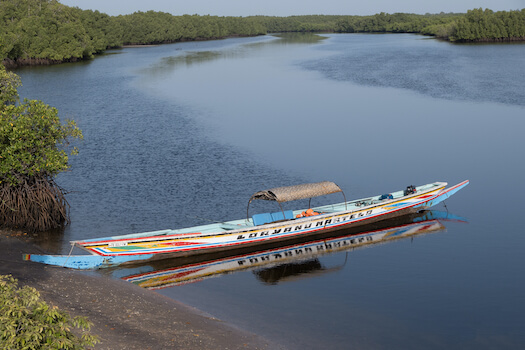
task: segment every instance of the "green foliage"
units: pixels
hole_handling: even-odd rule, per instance
[[[138,12],[128,15],[115,17],[115,20],[122,29],[123,33],[121,41],[124,45],[131,44],[152,44],[194,40],[216,39],[231,36],[248,36],[266,34],[264,26],[258,21],[253,18],[229,17],[205,16],[192,15],[174,16],[170,14],[161,12],[147,11],[149,12]]]
[[[469,10],[466,15],[462,17],[456,22],[455,29],[450,38],[457,41],[484,41],[491,40],[495,41],[506,40],[525,40],[525,9],[518,11],[506,11],[494,12],[488,9],[482,10],[480,7],[479,9]]]
[[[18,288],[17,280],[10,276],[0,276],[0,348],[5,349],[64,349],[84,349],[99,342],[96,336],[87,333],[92,325],[88,320],[82,317],[72,317],[67,313],[49,305],[41,299],[39,293],[33,288],[26,286]]]
[[[18,102],[18,93],[17,89],[21,86],[21,82],[20,77],[15,74],[11,72],[6,72],[4,68],[0,66],[0,110],[2,110],[2,106],[13,104]]]
[[[89,58],[110,48],[131,44],[151,44],[193,40],[215,39],[231,36],[248,36],[266,34],[266,30],[259,20],[252,18],[187,15],[175,16],[167,13],[150,11],[146,12],[137,12],[129,15],[112,17],[97,11],[83,10],[66,6],[55,0],[2,0],[0,4],[0,59],[7,59],[13,62],[55,62],[72,61]]]
[[[360,17],[350,16],[338,20],[336,31],[349,33],[358,32],[371,32],[420,33],[426,35],[430,35],[449,40],[462,41],[489,41],[512,40],[525,40],[525,9],[518,11],[501,11],[495,13],[491,10],[473,9],[464,14],[451,14],[421,15],[396,13],[391,15],[382,13],[371,16]]]
[[[434,35],[429,28],[433,27],[437,30],[436,26],[445,25],[454,21],[462,15],[458,14],[430,14],[422,15],[399,13],[391,14],[382,13],[371,16],[348,16],[338,20],[336,32],[375,32],[380,33],[384,32],[399,33],[422,33]]]
[[[61,226],[65,222],[69,222],[67,211],[68,205],[63,191],[54,181],[54,176],[69,168],[67,150],[70,139],[82,138],[82,133],[73,121],[61,122],[56,109],[36,100],[25,100],[20,104],[17,89],[20,85],[20,78],[12,73],[6,72],[4,66],[0,64],[0,222],[1,226],[17,227],[37,231],[43,231]],[[76,148],[73,148],[71,154],[76,153]]]
[[[113,18],[106,14],[101,13],[97,11],[86,10],[84,11],[77,8],[71,9],[79,19],[80,18],[89,38],[92,51],[91,53],[102,53],[108,48],[118,47],[122,46],[123,27]]]
[[[81,133],[73,121],[67,121],[64,125],[60,121],[57,110],[37,100],[25,100],[23,104],[16,106],[7,106],[1,111],[0,128],[0,182],[6,181],[11,184],[18,184],[22,178],[35,176],[42,177],[52,177],[63,171],[68,169],[68,154],[60,147],[68,143],[68,139],[72,137],[82,137]]]
[[[303,16],[275,17],[270,16],[228,17],[189,15],[175,16],[168,13],[151,11],[113,17],[96,11],[83,10],[62,5],[56,0],[1,0],[0,5],[0,58],[21,64],[72,61],[89,58],[110,48],[133,44],[154,44],[193,40],[203,40],[223,38],[233,36],[250,36],[282,32],[340,32],[344,33],[367,32],[417,33],[458,41],[503,40],[525,40],[525,10],[494,13],[490,10],[473,9],[466,14],[445,13],[420,15],[403,13],[381,13],[370,16],[315,15]]]
[[[68,145],[71,138],[82,138],[82,133],[73,121],[66,121],[63,125],[58,116],[58,111],[40,101],[34,100],[26,100],[21,104],[0,104],[0,183],[5,182],[12,185],[16,185],[28,178],[33,177],[47,178],[52,177],[63,171],[68,169],[68,155],[64,149]],[[13,96],[13,87],[16,91],[16,80],[0,66],[0,82],[14,79],[15,86],[9,85],[6,89],[8,97],[4,97],[3,88],[0,101],[5,99],[11,102],[19,96]],[[73,153],[77,150],[73,149]]]
[[[89,37],[79,16],[79,12],[72,8],[65,6],[54,0],[5,0],[0,2],[0,18],[2,31],[0,35],[2,42],[6,44],[1,50],[2,57],[14,60],[21,59],[48,59],[54,61],[62,61],[90,57],[94,51],[93,44]]]
[[[302,16],[277,17],[267,16],[261,16],[249,17],[256,20],[265,28],[266,32],[272,33],[293,32],[333,32],[337,26],[338,21],[339,21],[350,16],[319,15],[306,15]]]

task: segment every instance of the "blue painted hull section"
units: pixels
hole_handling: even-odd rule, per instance
[[[444,201],[463,188],[469,184],[469,181],[467,180],[441,192],[438,196],[429,201],[415,207],[418,208],[424,209],[432,207]]]
[[[27,254],[22,258],[25,260],[58,266],[76,269],[94,269],[104,267],[117,266],[126,262],[145,260],[152,258],[153,254],[134,256],[110,256],[88,255],[73,255],[69,256],[59,255],[39,255]]]

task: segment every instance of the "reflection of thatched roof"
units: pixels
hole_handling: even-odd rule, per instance
[[[342,192],[338,185],[329,181],[324,181],[326,182],[313,183],[282,187],[256,192],[250,199],[251,202],[253,199],[266,200],[270,200],[280,202],[284,202],[315,197],[333,193]]]
[[[320,262],[317,258],[315,258],[310,260],[302,262],[296,263],[290,263],[279,265],[274,267],[257,270],[253,272],[257,277],[260,280],[268,284],[276,284],[285,280],[300,276],[307,274],[318,272],[323,272],[324,269]]]

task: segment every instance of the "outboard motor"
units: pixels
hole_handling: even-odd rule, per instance
[[[417,192],[415,186],[411,185],[410,186],[406,186],[408,187],[404,190],[404,194],[405,196],[413,194]]]

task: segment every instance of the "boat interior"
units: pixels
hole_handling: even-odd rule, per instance
[[[292,210],[284,210],[268,213],[262,213],[254,214],[249,218],[210,224],[182,229],[170,230],[171,234],[179,234],[200,232],[201,233],[214,233],[232,230],[247,229],[270,223],[277,223],[282,221],[299,219],[303,218],[302,214],[306,213],[311,208],[315,215],[331,214],[344,211],[359,211],[376,205],[393,201],[410,196],[415,193],[425,192],[436,188],[443,185],[443,183],[434,183],[426,185],[415,187],[413,192],[407,194],[407,189],[382,195],[334,204],[327,205],[304,209]]]
[[[169,235],[183,235],[187,236],[213,234],[219,234],[230,231],[237,230],[246,230],[261,225],[281,222],[291,220],[304,220],[304,216],[321,215],[328,215],[339,212],[355,212],[368,209],[377,205],[392,202],[441,187],[445,187],[446,183],[441,182],[437,182],[430,184],[416,187],[408,186],[407,189],[386,194],[350,201],[304,209],[290,210],[284,210],[268,213],[259,213],[243,219],[221,222],[179,229],[170,229],[157,231],[107,237],[104,239],[113,240],[129,239]],[[100,241],[100,239],[90,239],[92,240],[77,241],[71,243],[77,243],[82,246],[94,241]],[[304,215],[309,211],[311,215]]]

